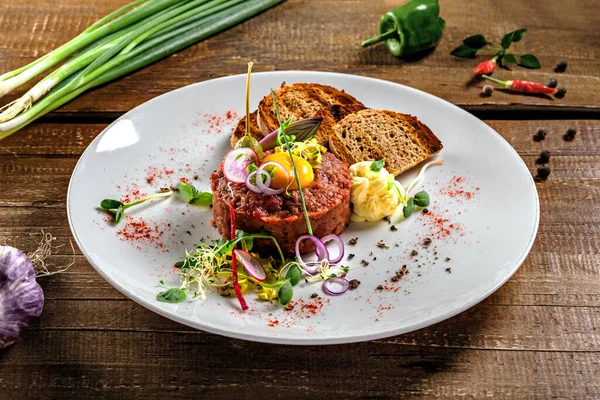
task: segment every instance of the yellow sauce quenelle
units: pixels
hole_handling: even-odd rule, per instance
[[[371,169],[372,161],[365,161],[354,164],[349,168],[349,172],[352,177],[351,200],[353,204],[353,213],[351,217],[352,221],[376,221],[393,214],[397,207],[401,204],[402,200],[394,183],[394,175],[390,174],[385,168],[375,171]]]
[[[272,161],[277,162],[283,166],[287,172],[281,170],[277,167],[274,168],[274,176],[271,182],[271,187],[278,189],[283,188],[289,185],[289,189],[298,189],[298,187],[294,177],[292,164],[288,153],[279,152],[281,153],[274,153],[264,158],[263,162],[267,162]],[[308,187],[314,181],[314,172],[312,166],[304,158],[294,155],[293,158],[297,170],[300,183],[302,188]]]

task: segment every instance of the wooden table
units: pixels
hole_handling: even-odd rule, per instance
[[[444,38],[436,50],[423,59],[407,62],[392,57],[382,45],[361,50],[359,41],[374,34],[377,17],[403,1],[291,0],[245,23],[134,74],[86,94],[0,143],[0,235],[28,252],[35,248],[42,229],[55,235],[61,247],[51,261],[66,264],[72,256],[65,206],[67,185],[76,161],[89,143],[110,122],[133,107],[167,91],[199,81],[244,72],[246,60],[254,60],[257,70],[328,70],[370,76],[406,84],[444,98],[482,118],[512,144],[533,172],[537,156],[543,148],[552,151],[552,173],[548,181],[537,184],[541,203],[541,224],[534,248],[517,274],[494,295],[461,315],[422,330],[397,337],[358,344],[321,347],[272,346],[230,339],[190,329],[154,314],[121,295],[102,279],[77,251],[75,263],[68,273],[40,279],[46,298],[43,315],[26,330],[17,344],[0,353],[0,398],[132,397],[315,398],[395,398],[399,397],[450,398],[600,398],[600,54],[600,3],[596,0],[517,0],[441,1],[442,16],[448,21]],[[0,0],[0,71],[12,70],[57,47],[97,19],[126,2],[122,0],[89,1],[32,1]],[[497,75],[546,82],[552,76],[569,89],[564,100],[497,92],[491,98],[480,97],[480,85],[468,85],[475,60],[456,59],[448,54],[465,37],[480,32],[498,41],[504,33],[524,26],[530,30],[516,48],[539,56],[543,69],[503,71]],[[546,140],[536,144],[531,137],[541,126],[549,132]],[[557,74],[552,70],[559,59],[569,60],[567,73]],[[575,141],[566,143],[561,137],[571,127],[578,129]],[[507,193],[516,207],[519,193]]]

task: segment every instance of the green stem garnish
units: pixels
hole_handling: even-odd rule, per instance
[[[301,202],[306,222],[309,235],[313,236],[313,232],[307,211],[303,193],[300,182],[299,177],[295,163],[293,157],[290,144],[288,138],[285,134],[285,128],[282,123],[275,95],[271,88],[271,93],[276,114],[280,127],[279,131],[284,140],[288,154],[289,154],[291,165],[292,163],[292,168],[298,189]]]

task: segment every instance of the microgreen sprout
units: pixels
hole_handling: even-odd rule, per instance
[[[113,216],[113,220],[117,224],[123,220],[125,211],[129,208],[153,199],[170,197],[174,191],[178,193],[181,200],[187,203],[205,206],[210,206],[212,203],[212,194],[209,192],[200,192],[191,184],[184,182],[179,182],[175,188],[169,189],[162,189],[160,193],[156,193],[131,202],[127,203],[114,199],[105,199],[100,202],[100,207],[105,210]]]

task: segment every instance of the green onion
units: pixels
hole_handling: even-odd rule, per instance
[[[189,2],[170,0],[139,0],[118,10],[94,24],[75,39],[25,67],[0,76],[0,97],[76,52],[82,51],[45,78],[19,99],[8,105],[0,116],[0,139],[5,138],[42,116],[66,103],[85,91],[123,76],[168,56],[182,49],[231,27],[285,0],[197,0]]]

